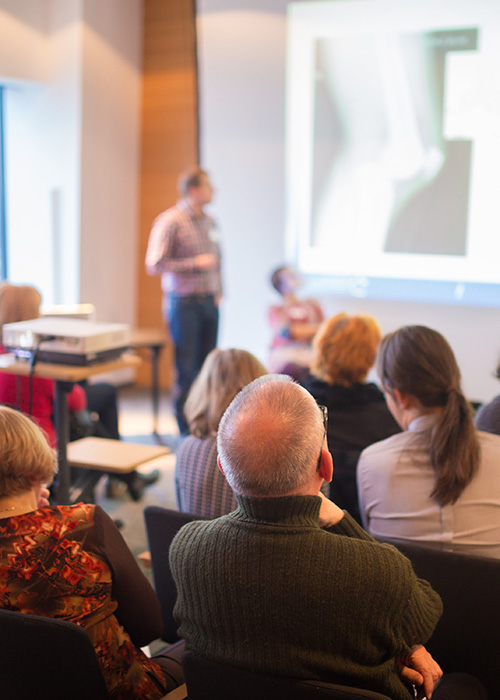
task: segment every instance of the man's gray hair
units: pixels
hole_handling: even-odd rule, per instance
[[[246,386],[235,398],[224,413],[219,426],[217,440],[219,458],[226,477],[233,490],[240,494],[259,497],[283,496],[292,492],[306,484],[314,470],[320,454],[324,430],[321,413],[311,395],[286,375],[265,375]]]

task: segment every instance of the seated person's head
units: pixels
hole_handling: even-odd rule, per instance
[[[56,453],[49,445],[41,430],[35,423],[20,412],[5,406],[0,406],[0,498],[4,498],[29,491],[42,485],[51,483],[57,470]]]
[[[27,285],[13,285],[7,282],[5,282],[0,285],[0,342],[1,340],[1,331],[4,324],[24,321],[38,318],[40,314],[41,296],[35,287]]]
[[[322,324],[313,340],[313,358],[311,362],[311,374],[328,383],[349,387],[354,384],[364,382],[369,371],[374,363],[378,344],[381,337],[380,329],[374,318],[368,315],[356,315],[350,316],[344,313],[339,313]]]
[[[325,428],[321,411],[310,394],[286,375],[268,375],[254,381],[238,394],[225,413],[220,423],[217,442],[220,465],[232,489],[239,494],[257,497],[276,497],[304,491],[316,473],[325,438]]]
[[[391,395],[396,389],[399,393],[413,395],[424,408],[443,407],[448,404],[450,393],[458,391],[460,382],[460,372],[453,352],[448,342],[439,332],[424,326],[413,325],[404,327],[385,336],[382,341],[377,359],[377,369],[383,389]]]
[[[293,294],[296,292],[300,285],[300,277],[294,269],[288,266],[280,266],[273,271],[270,281],[275,290],[282,296]]]
[[[244,350],[234,349],[221,350],[216,348],[209,353],[201,369],[190,390],[184,409],[185,414],[191,434],[202,439],[216,435],[221,417],[233,399],[240,390],[255,379],[267,373],[266,369],[259,360],[250,353]]]

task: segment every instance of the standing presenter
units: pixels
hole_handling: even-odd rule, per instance
[[[180,176],[178,185],[181,198],[176,205],[161,213],[154,222],[150,235],[146,257],[146,268],[148,275],[162,275],[162,287],[164,294],[164,311],[175,346],[175,361],[177,373],[177,387],[175,409],[180,432],[185,435],[189,432],[183,409],[190,386],[197,375],[207,354],[216,346],[219,316],[218,307],[222,293],[220,255],[220,234],[213,219],[204,212],[204,207],[211,202],[214,191],[207,173],[198,167],[192,167]]]

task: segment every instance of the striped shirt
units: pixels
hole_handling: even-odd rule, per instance
[[[233,511],[237,506],[235,495],[224,476],[218,468],[217,461],[217,445],[215,436],[202,439],[192,436],[187,436],[180,445],[177,451],[176,458],[175,476],[177,505],[180,511],[192,513],[210,519],[215,518]]]
[[[146,269],[149,275],[162,275],[162,287],[165,293],[176,296],[207,295],[220,296],[222,292],[219,239],[220,235],[213,219],[204,213],[198,216],[185,200],[181,199],[176,205],[161,213],[154,222],[150,235],[146,257]],[[209,253],[218,257],[218,265],[211,269],[201,270],[196,267],[195,256]]]

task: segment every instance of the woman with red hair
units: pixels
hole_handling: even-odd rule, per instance
[[[356,466],[360,453],[365,447],[400,431],[399,427],[387,408],[383,394],[374,383],[366,383],[367,375],[374,362],[381,335],[379,327],[375,319],[367,315],[349,315],[340,313],[326,321],[319,329],[313,340],[313,356],[309,375],[302,383],[320,405],[326,406],[328,410],[328,444],[334,458],[334,476],[330,488],[330,498],[360,522],[360,518],[356,482]]]

